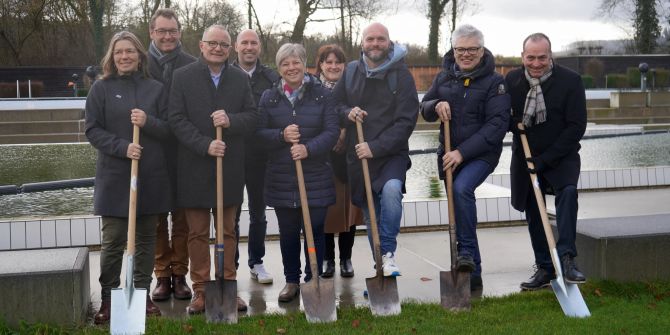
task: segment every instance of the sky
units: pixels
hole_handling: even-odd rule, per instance
[[[610,18],[598,13],[598,6],[602,0],[470,0],[474,5],[458,20],[457,24],[471,24],[483,32],[486,45],[494,54],[508,56],[520,56],[522,40],[528,35],[535,32],[543,32],[550,37],[554,51],[562,51],[570,43],[582,40],[606,40],[627,38],[630,33],[630,24],[620,18]],[[425,0],[398,0],[398,10],[378,16],[375,20],[386,25],[389,29],[391,39],[398,42],[427,46],[429,23],[425,13]],[[262,23],[287,21],[280,27],[290,31],[298,11],[294,0],[252,0]],[[306,35],[321,33],[328,35],[335,34],[338,21],[320,23],[310,22],[306,28]],[[448,45],[449,26],[446,17],[441,25],[440,54],[446,52]],[[245,0],[233,0],[240,10],[246,14]],[[331,16],[322,11],[320,18]]]

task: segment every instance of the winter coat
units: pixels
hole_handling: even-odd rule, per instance
[[[216,132],[211,115],[215,111],[221,109],[225,110],[230,120],[230,128],[223,128],[223,141],[227,144],[223,164],[224,206],[240,205],[243,201],[245,136],[248,132],[253,131],[258,117],[247,75],[239,69],[226,64],[217,87],[213,83],[208,66],[201,57],[198,61],[175,70],[169,105],[169,123],[179,142],[178,155],[178,187],[177,206],[181,208],[214,208],[216,204],[216,158],[208,154],[208,149],[211,143],[216,137]]]
[[[119,217],[128,217],[131,159],[126,157],[128,146],[132,143],[133,133],[133,125],[130,120],[131,110],[135,108],[143,110],[147,116],[146,124],[140,129],[140,144],[143,148],[139,166],[137,185],[138,200],[137,205],[137,215],[144,215],[166,213],[170,208],[170,184],[161,142],[169,136],[169,125],[159,117],[166,108],[162,84],[154,80],[143,77],[138,71],[128,76],[113,76],[106,79],[96,81],[90,89],[86,102],[86,135],[90,143],[98,152],[94,193],[94,211],[96,215]]]
[[[268,161],[266,170],[264,196],[267,205],[277,208],[300,208],[300,198],[295,163],[290,154],[291,144],[285,142],[281,135],[282,129],[291,124],[298,124],[300,133],[300,143],[306,146],[309,156],[302,163],[309,207],[327,207],[335,202],[335,193],[331,168],[329,164],[329,153],[335,144],[339,135],[338,118],[335,112],[330,91],[322,86],[315,77],[309,75],[309,81],[303,84],[305,89],[292,106],[281,87],[281,81],[271,89],[264,92],[259,105],[261,115],[256,134],[259,140],[264,143],[268,152]]]
[[[397,179],[403,183],[403,193],[406,176],[406,171],[411,167],[408,140],[414,128],[418,114],[418,98],[414,81],[402,57],[394,53],[387,68],[369,75],[362,57],[358,62],[350,88],[345,79],[347,75],[346,70],[332,92],[338,105],[338,111],[341,121],[347,128],[347,169],[353,204],[359,207],[366,207],[365,190],[361,161],[357,158],[354,147],[358,143],[356,125],[347,118],[351,109],[357,106],[368,113],[363,126],[364,137],[373,155],[373,159],[368,159],[372,190],[376,193],[380,192],[388,180]],[[392,92],[387,77],[391,72],[395,72],[395,91]]]
[[[469,76],[458,76],[455,72],[455,61],[452,49],[444,55],[443,70],[437,75],[428,91],[423,97],[420,110],[424,119],[429,122],[440,120],[434,108],[440,100],[448,102],[451,110],[450,131],[451,150],[458,150],[463,157],[462,167],[467,162],[478,159],[486,161],[492,169],[497,166],[502,150],[502,141],[508,128],[510,109],[510,96],[506,92],[503,76],[495,72],[495,58],[486,48],[479,64]],[[444,124],[440,123],[440,146],[437,153],[440,178],[444,180],[444,172],[442,168],[442,158],[445,152],[444,143]]]
[[[547,182],[543,187],[553,189],[560,189],[568,185],[576,185],[579,177],[581,160],[578,152],[581,147],[579,143],[584,134],[586,127],[586,112],[585,91],[579,74],[559,65],[554,64],[552,75],[541,86],[547,110],[547,118],[545,122],[526,129],[529,144],[532,157],[538,157],[547,166],[546,170],[539,172],[540,179]],[[512,117],[510,123],[510,129],[514,134],[512,147],[511,176],[511,201],[514,208],[521,211],[525,210],[526,201],[528,196],[533,196],[530,186],[530,179],[519,135],[517,129],[517,125],[523,117],[526,95],[530,88],[529,84],[524,75],[524,68],[514,70],[507,74],[506,81],[512,101]]]
[[[169,138],[162,143],[166,159],[167,166],[171,184],[172,191],[172,204],[171,209],[175,209],[177,193],[177,163],[178,141],[171,131]],[[149,54],[148,59],[149,68],[148,69],[152,78],[162,83],[165,91],[165,105],[168,105],[169,94],[172,80],[164,81],[163,76],[163,69],[157,61]],[[198,59],[181,50],[180,50],[177,57],[174,60],[173,71],[188,64],[195,62]],[[165,108],[164,115],[159,116],[166,122],[168,121],[167,108]]]

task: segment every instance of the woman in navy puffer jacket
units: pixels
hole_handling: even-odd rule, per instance
[[[264,92],[259,103],[260,117],[257,134],[266,146],[269,154],[265,179],[265,200],[267,205],[275,208],[280,230],[280,245],[286,285],[279,295],[279,302],[287,302],[292,300],[298,295],[301,272],[300,251],[300,235],[303,226],[299,192],[295,164],[296,159],[302,161],[311,221],[318,262],[319,272],[322,266],[324,239],[323,228],[328,206],[335,202],[335,192],[332,180],[332,170],[329,164],[329,152],[336,143],[339,133],[338,121],[329,90],[323,87],[315,77],[305,73],[306,55],[305,48],[298,44],[284,44],[277,53],[276,60],[278,70],[282,78],[276,86]],[[309,281],[312,276],[308,263],[305,268],[305,282]],[[307,249],[305,245],[305,256],[307,260]]]

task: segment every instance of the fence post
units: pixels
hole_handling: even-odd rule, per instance
[[[17,98],[20,98],[20,93],[19,80],[17,80],[16,83],[16,88]]]
[[[29,98],[32,98],[31,84],[31,80],[28,80],[28,88]]]

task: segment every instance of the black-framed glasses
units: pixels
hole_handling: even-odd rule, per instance
[[[219,46],[223,49],[226,50],[231,47],[231,45],[225,42],[209,41],[202,41],[202,42],[207,44],[209,48],[214,49],[218,46]]]
[[[453,48],[456,54],[462,55],[466,53],[471,54],[475,54],[482,48],[480,47],[474,47],[466,48],[460,47],[457,47]]]
[[[155,29],[154,31],[157,35],[162,36],[170,35],[171,36],[176,36],[179,34],[179,30],[177,29]]]

